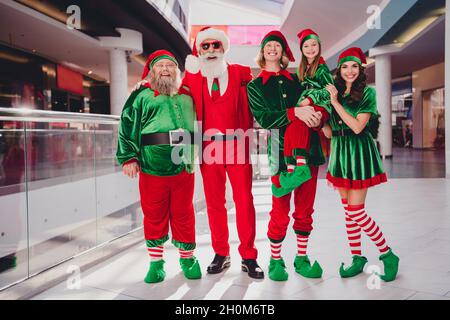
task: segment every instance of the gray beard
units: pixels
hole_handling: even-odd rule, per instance
[[[150,84],[152,88],[153,89],[164,95],[171,96],[177,92],[178,91],[178,87],[175,79],[171,77],[163,77],[157,78],[153,76],[150,76]]]
[[[225,60],[223,56],[218,56],[216,60],[212,61],[208,61],[205,56],[200,56],[199,59],[200,68],[202,75],[208,78],[217,78],[221,76],[227,69],[227,65]]]

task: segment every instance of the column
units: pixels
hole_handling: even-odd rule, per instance
[[[120,115],[123,107],[128,95],[128,77],[127,64],[125,50],[113,48],[109,51],[109,55],[110,85],[110,95],[111,115]]]
[[[450,178],[450,0],[446,0],[446,6],[445,33],[445,103],[444,101],[445,109],[445,161],[446,165],[445,170],[446,174],[446,178]]]
[[[142,53],[143,38],[140,32],[133,30],[121,28],[115,28],[120,33],[121,37],[99,37],[101,46],[108,50],[109,54],[110,89],[110,97],[111,115],[120,115],[124,105],[128,96],[128,78],[126,50],[132,56]]]
[[[392,108],[391,103],[392,99],[391,80],[391,56],[387,54],[376,55],[375,62],[375,76],[377,99],[377,108],[380,114],[380,123],[378,139],[380,144],[380,154],[383,158],[392,156]]]

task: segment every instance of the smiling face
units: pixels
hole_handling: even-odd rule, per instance
[[[155,63],[150,71],[150,83],[151,87],[159,92],[164,95],[171,95],[175,93],[178,89],[180,80],[179,77],[179,71],[178,67],[174,62],[169,59],[161,59]]]
[[[224,50],[223,46],[221,42],[217,40],[208,38],[203,41],[200,45],[199,51],[199,55],[209,61],[213,61],[218,59],[216,58],[224,55]]]
[[[315,39],[311,38],[303,42],[302,48],[302,52],[305,57],[309,60],[314,60],[317,56],[319,53],[320,46],[319,42]]]
[[[340,68],[340,72],[341,76],[347,84],[352,84],[358,77],[360,72],[360,68],[358,63],[353,61],[347,61],[342,64]]]
[[[278,41],[269,41],[264,45],[263,50],[264,58],[266,62],[273,61],[281,61],[283,49],[281,45]]]
[[[177,66],[172,60],[168,59],[162,59],[158,61],[153,65],[153,67],[154,73],[156,78],[159,79],[166,77],[173,78],[173,80],[176,76],[176,72]]]

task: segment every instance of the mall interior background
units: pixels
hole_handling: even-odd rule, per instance
[[[262,36],[272,29],[281,30],[287,37],[296,57],[300,56],[296,35],[299,30],[308,27],[318,31],[323,43],[323,55],[331,69],[335,67],[338,53],[346,47],[361,46],[369,58],[367,69],[369,81],[382,95],[377,97],[382,118],[378,143],[390,178],[450,178],[450,148],[444,139],[449,129],[448,105],[450,96],[446,91],[445,57],[449,55],[448,26],[445,17],[450,5],[443,0],[341,0],[337,1],[319,0],[247,0],[155,0],[151,1],[87,0],[0,0],[0,289],[23,280],[67,259],[141,227],[140,212],[136,184],[122,177],[115,157],[118,117],[126,97],[138,81],[148,54],[157,49],[170,49],[183,66],[185,57],[189,52],[197,31],[205,25],[213,25],[224,30],[231,39],[230,62],[250,65],[255,76],[259,73],[255,60]],[[259,148],[253,154],[255,179],[268,179],[266,150]],[[201,191],[201,178],[196,180],[196,208],[205,206]],[[255,124],[258,134],[263,140],[266,133]],[[79,19],[79,28],[67,27]],[[297,62],[289,67],[294,73]],[[327,141],[323,140],[323,147],[328,150]]]

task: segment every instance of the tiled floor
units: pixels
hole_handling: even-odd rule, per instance
[[[283,245],[282,254],[288,266],[289,278],[286,282],[274,282],[267,278],[267,269],[269,258],[269,247],[266,234],[271,198],[268,181],[255,181],[254,192],[257,215],[257,234],[256,245],[259,250],[259,262],[266,272],[266,279],[255,281],[240,271],[240,260],[237,250],[237,237],[233,208],[229,213],[232,265],[226,272],[216,275],[207,275],[204,271],[212,258],[213,253],[211,248],[205,212],[199,212],[197,218],[198,247],[196,254],[200,261],[204,274],[202,280],[185,280],[179,269],[177,252],[171,244],[167,244],[165,254],[167,278],[164,282],[152,285],[142,282],[147,270],[148,260],[144,244],[119,254],[113,259],[104,262],[81,275],[81,289],[69,289],[67,283],[62,283],[33,298],[36,299],[272,299],[450,299],[450,180],[440,179],[393,179],[388,183],[370,190],[366,206],[368,212],[381,226],[389,243],[400,257],[400,272],[395,282],[383,283],[374,276],[365,273],[351,279],[341,279],[337,271],[341,261],[349,262],[351,258],[346,242],[343,215],[336,192],[327,186],[325,180],[320,180],[316,199],[315,228],[310,239],[309,252],[310,258],[319,260],[324,270],[322,279],[306,279],[295,273],[292,265],[295,254],[295,237],[291,228]],[[363,236],[363,250],[369,261],[365,271],[374,270],[382,266],[378,258],[379,254],[373,245]]]

